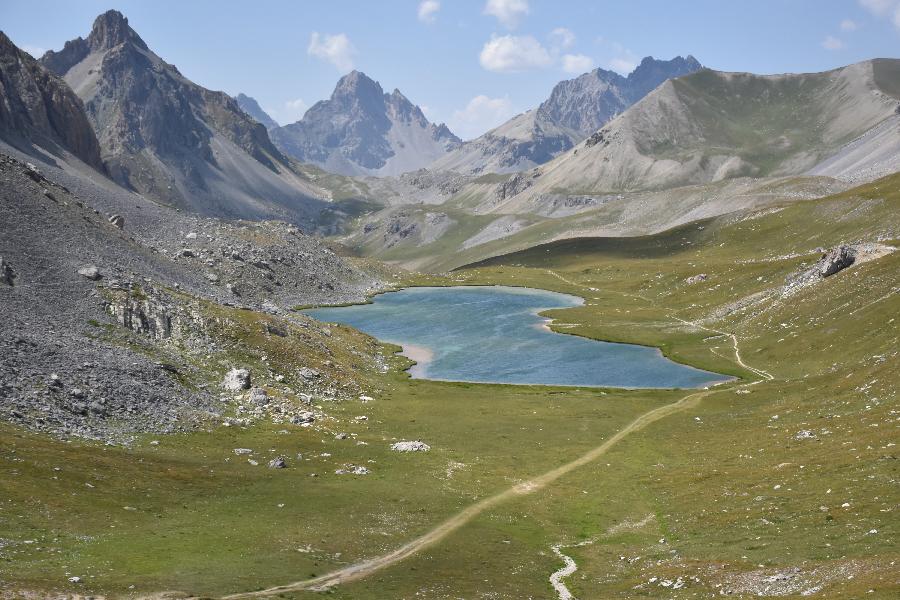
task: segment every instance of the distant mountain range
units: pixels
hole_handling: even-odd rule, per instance
[[[151,51],[121,13],[112,10],[98,16],[88,37],[68,41],[60,52],[48,51],[40,60],[46,68],[62,78],[84,103],[85,111],[99,141],[102,160],[109,175],[122,186],[161,201],[201,213],[231,217],[257,217],[278,216],[292,220],[313,216],[324,193],[305,180],[295,165],[272,144],[264,126],[248,116],[230,96],[203,88],[184,77],[175,66],[167,63]]]
[[[272,130],[273,141],[285,152],[304,162],[312,163],[334,173],[349,175],[397,175],[424,167],[461,144],[461,140],[443,124],[435,125],[426,118],[419,107],[413,104],[397,89],[387,95],[378,83],[359,71],[353,71],[340,79],[329,99],[318,102],[310,108],[300,121]]]
[[[666,80],[696,72],[703,67],[693,56],[679,57],[667,61],[646,57],[632,73],[625,77],[617,73],[599,68],[573,79],[562,81],[554,87],[549,98],[536,108],[520,115],[475,139],[467,142],[434,163],[431,168],[438,170],[448,169],[468,173],[496,172],[505,173],[519,171],[547,162],[586,138],[613,118],[641,99]]]
[[[854,180],[871,180],[900,168],[900,59],[876,59],[821,73],[772,75],[768,76],[703,70],[665,83],[567,153],[522,175],[517,194],[510,195],[504,210],[522,210],[508,205],[521,203],[515,196],[539,203],[541,198],[560,193],[596,195],[712,183],[740,177],[778,177],[800,175],[819,175]]]
[[[280,126],[249,96],[232,97],[195,84],[155,54],[118,12],[111,10],[97,18],[87,38],[77,38],[35,60],[0,33],[0,141],[39,160],[69,167],[159,202],[204,215],[228,218],[279,219],[331,232],[346,231],[352,244],[372,255],[389,248],[399,258],[408,246],[409,256],[418,261],[442,237],[440,253],[473,252],[487,241],[533,235],[564,237],[579,229],[615,235],[651,232],[699,218],[763,204],[772,195],[766,186],[814,191],[873,179],[900,169],[900,59],[876,59],[821,73],[770,75],[719,72],[704,68],[691,56],[662,61],[648,57],[627,77],[600,69],[558,84],[540,106],[465,144],[443,125],[432,124],[398,89],[386,94],[377,82],[357,70],[341,78],[330,98],[317,103],[296,123]]]

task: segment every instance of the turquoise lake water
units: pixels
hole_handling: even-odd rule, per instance
[[[701,387],[728,380],[729,377],[676,363],[664,357],[658,349],[634,345],[602,342],[552,332],[545,327],[548,320],[537,315],[542,310],[582,305],[581,298],[543,290],[494,286],[460,286],[411,288],[376,296],[371,304],[304,310],[307,314],[321,321],[344,323],[384,341],[404,346],[404,353],[419,362],[410,372],[416,378],[469,382],[641,388],[686,388]]]

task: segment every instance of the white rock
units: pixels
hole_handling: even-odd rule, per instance
[[[238,391],[250,388],[251,379],[249,370],[240,368],[234,368],[227,373],[222,384],[225,389],[231,391]]]
[[[391,445],[391,450],[404,453],[409,452],[426,452],[431,449],[429,445],[421,441],[417,440],[415,441],[403,441],[397,442]]]

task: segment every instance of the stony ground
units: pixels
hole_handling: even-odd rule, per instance
[[[228,326],[217,313],[226,308],[284,315],[293,305],[358,301],[381,286],[379,279],[354,266],[291,225],[275,222],[229,222],[193,216],[153,203],[97,180],[4,155],[0,159],[0,255],[2,275],[0,282],[0,415],[16,424],[65,436],[78,436],[120,441],[135,431],[169,432],[190,429],[225,410],[215,389],[222,370],[211,357],[222,354],[228,340]],[[304,394],[318,387],[319,378],[301,378]],[[274,335],[285,334],[287,325],[273,326]]]

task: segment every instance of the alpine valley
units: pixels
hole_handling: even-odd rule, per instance
[[[713,70],[692,55],[634,60],[627,74],[598,67],[549,87],[538,105],[471,139],[462,139],[403,93],[352,67],[294,123],[264,109],[265,89],[229,95],[194,82],[147,44],[121,11],[109,10],[60,48],[34,57],[0,31],[0,598],[306,598],[317,592],[336,598],[693,598],[740,597],[896,598],[900,592],[897,450],[900,364],[900,58],[874,58],[821,72],[762,74]],[[490,0],[468,18],[495,18],[511,32],[529,13],[529,3]],[[333,56],[347,41],[313,34],[309,55]],[[439,26],[440,2],[420,3],[420,26]],[[243,39],[265,40],[271,22],[247,20]],[[487,48],[528,37],[495,33],[479,59],[487,71]],[[536,62],[563,60],[532,37]],[[270,40],[243,48],[263,62]]]

